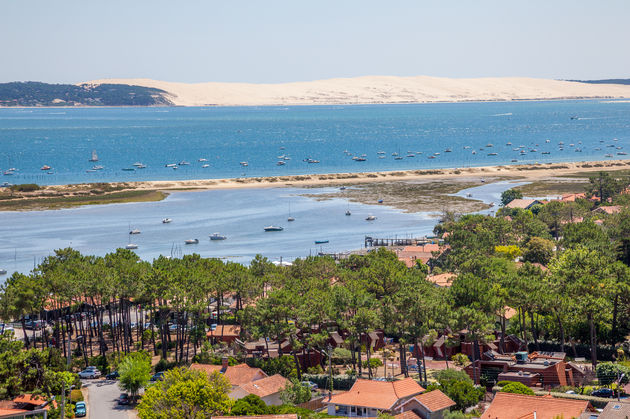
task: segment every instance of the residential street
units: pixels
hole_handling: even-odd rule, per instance
[[[118,385],[118,381],[99,379],[82,381],[89,392],[88,401],[88,413],[87,417],[91,419],[126,419],[135,416],[132,408],[128,406],[121,406],[117,404],[117,400],[122,392]]]

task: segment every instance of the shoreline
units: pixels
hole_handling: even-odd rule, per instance
[[[122,108],[204,108],[208,107],[217,108],[247,108],[270,107],[283,107],[287,106],[294,107],[317,106],[359,106],[382,105],[413,105],[444,104],[489,103],[536,102],[588,101],[605,101],[605,103],[630,103],[630,95],[626,96],[578,96],[530,98],[504,99],[476,99],[442,100],[406,101],[392,102],[379,102],[375,101],[357,102],[324,102],[302,103],[273,103],[256,105],[254,104],[219,104],[215,103],[188,105],[180,105],[176,104],[168,105],[118,105],[114,106],[96,105],[80,105],[72,106],[68,105],[54,106],[8,106],[0,105],[0,110],[5,109],[84,109],[88,108],[99,109]]]
[[[126,182],[135,189],[152,189],[168,191],[255,188],[284,187],[316,187],[400,181],[437,180],[445,180],[464,177],[529,179],[536,180],[552,177],[564,176],[578,172],[587,172],[610,171],[625,169],[630,169],[630,159],[624,160],[593,161],[558,163],[542,163],[531,165],[506,165],[420,170],[369,172],[350,172],[319,174],[241,178],[203,179],[168,181],[150,181]]]
[[[307,189],[312,188],[388,184],[431,184],[431,189],[436,189],[436,184],[442,184],[452,192],[452,186],[465,180],[469,182],[492,182],[502,180],[524,180],[541,184],[544,192],[546,183],[556,180],[556,190],[548,184],[548,190],[554,191],[563,189],[557,188],[557,183],[564,183],[565,187],[576,188],[565,177],[572,177],[574,182],[576,175],[586,181],[587,174],[604,171],[630,170],[630,159],[624,160],[594,161],[562,163],[542,163],[531,165],[506,165],[424,170],[369,172],[356,172],[241,178],[205,179],[165,181],[150,181],[74,184],[41,186],[38,190],[21,192],[5,188],[0,189],[0,211],[21,211],[54,209],[96,204],[102,205],[112,203],[159,201],[165,198],[169,192],[184,191],[200,191],[220,189],[300,188]],[[416,195],[421,195],[421,188],[417,188]]]

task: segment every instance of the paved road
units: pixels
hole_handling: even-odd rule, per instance
[[[118,381],[99,379],[89,380],[81,380],[88,389],[88,418],[93,419],[128,419],[128,413],[132,413],[132,408],[128,406],[121,406],[117,404],[117,400],[122,392],[118,385]]]

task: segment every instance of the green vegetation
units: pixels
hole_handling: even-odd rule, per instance
[[[39,185],[35,184],[17,184],[19,185],[14,185],[10,186],[10,190],[16,192],[32,192],[41,189]]]
[[[150,356],[143,352],[135,352],[126,356],[119,365],[118,370],[120,375],[119,380],[119,384],[122,389],[130,393],[134,400],[140,389],[146,386],[151,376],[151,364]]]
[[[503,386],[500,391],[507,393],[521,394],[530,395],[534,395],[534,391],[530,389],[530,388],[519,382],[509,382]]]
[[[80,85],[62,84],[52,84],[37,82],[12,82],[8,83],[0,83],[0,106],[74,106],[78,105],[87,106],[143,106],[172,105],[167,93],[160,89],[120,84],[103,84],[95,86],[87,84]]]
[[[504,206],[508,204],[514,200],[523,198],[523,196],[522,192],[516,189],[508,189],[501,194],[501,204]]]
[[[465,372],[461,371],[447,369],[447,370],[438,371],[433,375],[438,384],[432,384],[428,386],[427,390],[439,389],[455,402],[458,410],[463,410],[468,407],[476,405],[481,399],[486,391],[483,388],[475,387],[472,381]]]
[[[229,412],[233,402],[228,396],[231,386],[227,379],[217,372],[209,375],[199,371],[192,371],[185,368],[176,368],[165,373],[164,378],[148,388],[138,406],[139,418],[144,419],[197,418],[201,419],[212,416],[225,414]]]
[[[282,390],[280,396],[284,404],[295,405],[307,402],[311,399],[311,391],[310,387],[304,385],[295,379],[292,379]]]
[[[100,195],[87,195],[52,197],[25,198],[13,199],[0,199],[0,211],[15,210],[31,210],[56,209],[87,205],[100,205],[116,203],[141,202],[153,202],[162,200],[168,195],[162,191],[148,190],[131,190]]]

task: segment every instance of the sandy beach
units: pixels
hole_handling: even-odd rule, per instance
[[[286,176],[221,179],[206,179],[194,180],[131,182],[127,184],[133,189],[174,190],[244,188],[285,187],[316,187],[399,181],[409,181],[428,180],[437,181],[468,177],[474,177],[491,181],[496,178],[524,179],[532,181],[536,180],[561,177],[579,172],[595,172],[603,170],[620,170],[630,168],[630,160],[610,160],[605,161],[551,163],[528,165],[493,166],[424,170],[321,174]]]
[[[144,79],[104,79],[88,81],[87,85],[114,84],[126,84],[161,89],[168,93],[167,97],[175,106],[236,106],[346,104],[375,104],[492,101],[580,99],[606,98],[611,99],[630,98],[630,86],[611,84],[591,84],[558,80],[516,77],[470,78],[459,79],[423,76],[407,77],[385,76],[366,76],[360,77],[273,84],[229,83],[210,82],[206,83],[183,83]]]
[[[556,196],[565,193],[582,192],[590,174],[599,171],[622,171],[627,175],[630,168],[630,160],[553,163],[526,165],[494,166],[379,172],[340,173],[245,178],[99,183],[41,186],[35,191],[17,191],[6,188],[0,189],[0,211],[17,211],[66,208],[75,206],[117,203],[158,201],[165,198],[172,191],[187,191],[221,189],[273,188],[293,187],[305,189],[305,195],[309,196],[308,188],[353,186],[351,194],[349,190],[342,195],[337,192],[321,195],[317,199],[341,197],[357,202],[370,203],[377,197],[387,197],[390,205],[408,212],[429,211],[441,211],[447,206],[459,212],[468,212],[483,209],[483,205],[473,199],[453,197],[452,194],[482,182],[488,183],[505,180],[511,180],[529,183],[523,190],[526,196]]]

